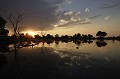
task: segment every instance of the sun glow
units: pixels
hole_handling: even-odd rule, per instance
[[[28,31],[24,32],[27,33],[32,36],[34,37],[35,33],[34,31]]]

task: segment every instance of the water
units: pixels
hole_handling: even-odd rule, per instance
[[[54,42],[49,44],[40,42],[35,46],[24,47],[19,49],[16,51],[11,51],[14,49],[13,46],[14,45],[9,45],[9,50],[12,52],[0,52],[0,79],[46,79],[50,78],[51,79],[106,79],[104,78],[111,79],[116,79],[120,74],[120,42],[118,41],[104,41],[104,43],[95,43],[97,42],[95,39],[95,41],[88,43],[90,42],[83,42],[79,41],[75,42]]]

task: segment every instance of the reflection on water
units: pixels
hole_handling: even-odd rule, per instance
[[[0,78],[3,79],[30,79],[28,78],[37,79],[45,79],[49,78],[56,79],[89,79],[87,78],[92,79],[94,78],[99,79],[110,78],[114,79],[118,77],[119,77],[120,68],[120,42],[116,41],[105,41],[101,40],[89,41],[82,41],[78,40],[73,42],[74,41],[69,41],[63,40],[65,41],[53,41],[41,42],[21,43],[14,45],[0,45],[0,74],[1,74]]]

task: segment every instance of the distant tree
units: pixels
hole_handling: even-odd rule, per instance
[[[40,35],[36,34],[38,35],[34,35],[35,40],[36,39],[40,39],[41,38]]]
[[[76,38],[79,39],[81,38],[81,34],[79,32],[77,35],[76,33]]]
[[[89,34],[88,35],[88,39],[92,39],[93,37],[93,35]]]
[[[97,36],[104,37],[108,34],[106,32],[98,31],[96,35]]]
[[[74,36],[73,34],[73,38],[76,39],[77,35],[76,33]]]
[[[46,38],[50,39],[54,37],[53,36],[49,34],[48,35],[47,33]]]
[[[67,35],[63,36],[62,34],[61,38],[64,39],[69,39],[69,36]]]
[[[106,32],[102,32],[101,35],[102,36],[104,37],[108,34]]]
[[[97,36],[101,36],[101,31],[98,31],[96,35]]]
[[[89,38],[88,37],[87,35],[82,34],[82,38],[85,39]]]
[[[57,34],[56,33],[55,38],[59,38],[59,35]]]
[[[29,39],[29,40],[33,38],[33,36],[28,34],[27,32],[25,35],[25,39]]]
[[[119,36],[116,37],[120,38],[120,34]]]

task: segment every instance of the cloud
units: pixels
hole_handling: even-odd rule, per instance
[[[108,15],[103,19],[108,20],[109,20],[111,16],[109,15]]]
[[[105,9],[112,8],[120,6],[120,1],[119,3],[108,5],[107,4],[100,8],[101,9]]]
[[[12,14],[17,15],[18,13],[22,13],[23,15],[24,23],[25,23],[27,27],[25,28],[31,28],[36,29],[34,28],[38,29],[42,29],[44,30],[44,29],[48,30],[54,28],[52,25],[56,23],[58,20],[57,16],[56,15],[56,10],[60,9],[59,8],[59,5],[65,0],[0,0],[0,11],[1,15],[6,16],[10,15],[10,13],[14,13]],[[8,14],[5,14],[6,13]]]
[[[96,15],[89,18],[90,19],[94,19],[103,15]]]
[[[1,15],[5,15],[6,17],[5,13],[8,13],[7,16],[11,13],[15,14],[13,15],[18,15],[19,12],[23,14],[24,27],[25,25],[26,29],[31,28],[29,29],[42,30],[48,30],[58,27],[66,27],[76,25],[87,24],[91,24],[91,20],[100,16],[102,15],[97,15],[90,17],[89,14],[90,11],[89,8],[86,8],[84,13],[77,11],[76,12],[68,10],[67,11],[60,9],[60,4],[61,6],[63,2],[67,2],[69,5],[72,4],[72,0],[18,0],[20,1],[16,0],[0,0],[0,11]]]
[[[85,12],[81,12],[77,11],[78,12],[69,11],[71,10],[65,11],[60,9],[58,12],[59,20],[60,21],[53,26],[56,27],[68,27],[76,25],[81,25],[85,24],[83,25],[88,24],[92,24],[91,21],[103,15],[97,15],[91,16],[91,13],[89,9],[87,8],[86,7]]]
[[[86,7],[85,12],[89,12],[90,11],[88,7],[87,9]]]
[[[85,15],[88,15],[88,13],[85,12],[83,14],[79,12],[73,12],[73,11],[69,11],[69,10],[68,11],[62,11],[62,10],[58,11],[58,16],[59,16],[59,22],[55,24],[55,26],[54,27],[68,27],[68,26],[74,26],[74,25],[91,24],[91,20],[92,18],[95,18],[95,17],[90,17],[91,19],[89,19],[89,17],[85,16]],[[84,14],[84,15],[83,15]],[[97,17],[97,16],[96,16]]]

